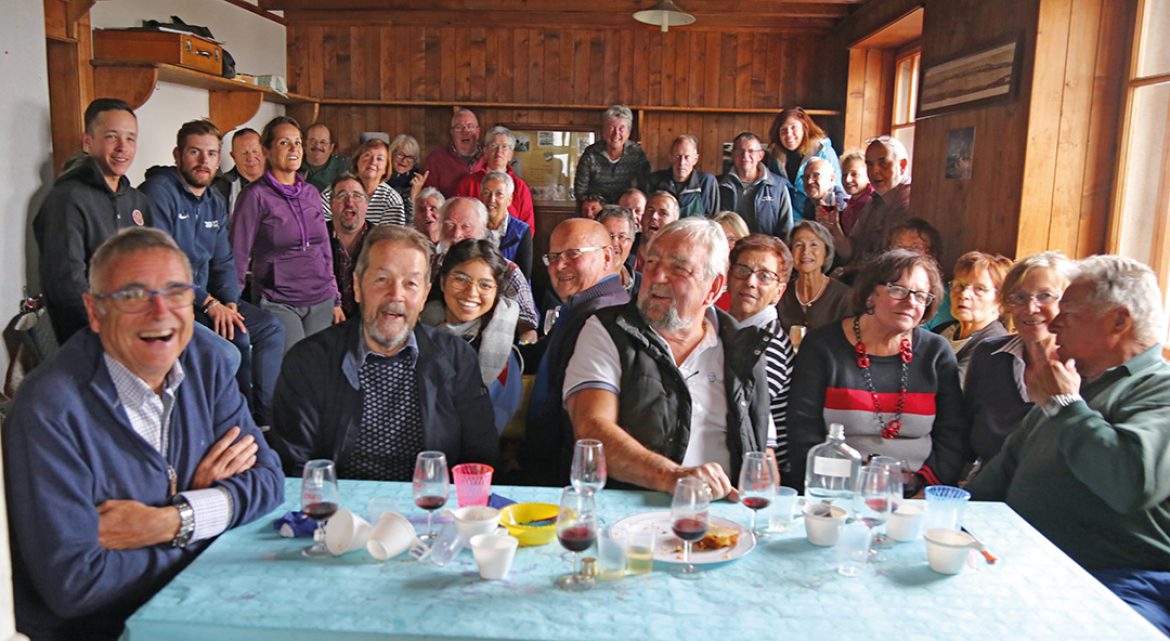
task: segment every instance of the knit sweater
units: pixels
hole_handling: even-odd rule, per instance
[[[626,141],[621,157],[616,162],[611,162],[606,152],[606,144],[604,140],[600,140],[587,147],[578,162],[574,187],[575,198],[580,203],[587,195],[600,194],[609,204],[616,204],[625,190],[633,186],[644,188],[649,184],[650,164],[642,148],[633,141]]]
[[[788,426],[793,474],[789,477],[794,485],[803,483],[808,450],[824,440],[829,423],[844,423],[847,443],[859,451],[864,458],[872,454],[891,456],[905,461],[920,473],[929,484],[953,484],[958,481],[964,464],[964,450],[968,430],[953,350],[945,340],[923,328],[914,328],[912,335],[912,361],[908,366],[902,426],[897,438],[883,439],[874,411],[874,399],[864,378],[864,371],[858,366],[852,342],[846,336],[840,323],[832,323],[808,333],[797,355],[788,411]],[[900,396],[901,357],[894,356],[870,356],[870,371],[884,419],[887,423],[895,418]]]
[[[1074,402],[1050,417],[1034,408],[1005,443],[1000,454],[987,463],[968,487],[976,500],[1002,500],[1078,563],[1090,569],[1115,568],[1170,571],[1170,365],[1161,357],[1162,347],[1159,343],[1093,381],[1081,382],[1082,401]]]

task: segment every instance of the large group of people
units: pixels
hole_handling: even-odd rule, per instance
[[[1170,632],[1170,459],[1170,369],[1160,353],[1165,321],[1156,279],[1149,267],[1114,255],[1072,260],[1055,251],[1011,259],[974,249],[961,255],[948,282],[938,261],[941,238],[928,221],[909,217],[911,182],[906,148],[886,135],[838,157],[827,134],[799,107],[780,112],[765,141],[752,131],[736,135],[725,176],[701,172],[696,137],[681,134],[670,145],[671,166],[655,172],[632,134],[632,112],[619,104],[604,111],[597,142],[585,149],[574,174],[578,214],[547,231],[549,251],[534,257],[537,226],[530,190],[512,159],[517,139],[502,125],[481,134],[475,112],[458,108],[450,122],[450,145],[432,151],[421,165],[417,139],[367,140],[345,159],[327,125],[277,117],[261,130],[238,129],[229,144],[235,168],[220,173],[221,132],[204,119],[178,129],[173,166],[151,168],[139,190],[126,179],[137,145],[137,117],[120,99],[97,99],[85,111],[85,150],[59,178],[33,221],[48,309],[62,351],[23,382],[3,431],[19,628],[37,639],[114,638],[123,620],[220,532],[263,515],[282,501],[281,473],[297,476],[308,459],[331,458],[344,478],[409,481],[419,451],[442,450],[449,461],[499,464],[499,480],[564,486],[576,438],[603,442],[612,485],[670,492],[679,478],[698,477],[720,498],[737,499],[735,483],[745,452],[768,452],[784,485],[803,487],[807,453],[839,422],[852,448],[903,461],[908,497],[932,485],[966,484],[976,498],[1003,500],[1155,623]],[[500,447],[506,425],[526,426],[517,447]]]

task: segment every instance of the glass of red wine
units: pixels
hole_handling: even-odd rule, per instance
[[[435,533],[433,529],[433,519],[434,511],[444,506],[448,499],[450,490],[449,477],[447,463],[444,452],[434,451],[422,451],[417,455],[415,468],[412,481],[413,497],[416,505],[427,512],[427,532],[422,538],[427,541],[433,540]]]
[[[704,537],[708,529],[709,505],[711,498],[710,490],[706,483],[699,479],[685,476],[677,481],[671,505],[671,522],[673,533],[684,542],[684,566],[674,574],[677,578],[688,579],[699,579],[701,575],[691,562],[691,545]]]
[[[301,494],[302,511],[318,524],[314,534],[314,544],[302,550],[302,554],[309,558],[320,558],[330,556],[325,543],[324,524],[335,514],[339,507],[339,491],[335,466],[333,461],[325,459],[315,459],[307,462],[304,467]]]
[[[558,540],[565,549],[573,554],[573,573],[560,576],[555,583],[558,588],[568,591],[583,591],[594,587],[594,579],[581,573],[579,559],[580,553],[591,547],[596,541],[598,525],[594,491],[566,486],[563,491],[556,524]]]
[[[776,481],[774,471],[772,457],[766,453],[757,451],[745,453],[740,473],[738,487],[741,503],[750,509],[750,522],[749,529],[755,537],[761,537],[765,533],[756,531],[757,512],[768,507],[774,494]]]

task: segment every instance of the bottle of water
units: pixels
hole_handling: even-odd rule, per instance
[[[805,484],[805,496],[811,504],[826,502],[850,510],[854,491],[861,464],[860,453],[845,443],[844,426],[839,423],[832,423],[829,427],[827,441],[808,451]]]

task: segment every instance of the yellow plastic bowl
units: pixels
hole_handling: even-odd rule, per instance
[[[539,546],[547,544],[555,538],[556,532],[556,525],[555,520],[559,511],[559,505],[543,503],[517,503],[504,507],[500,512],[500,524],[506,527],[510,534],[518,539],[521,546]],[[530,522],[553,519],[549,524],[537,527],[526,525]]]

